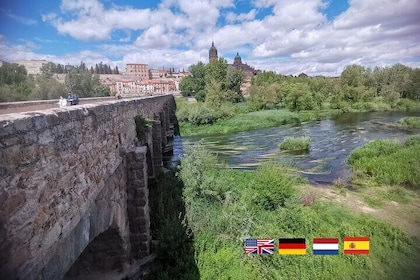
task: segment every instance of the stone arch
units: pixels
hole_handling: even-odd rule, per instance
[[[84,250],[65,275],[64,279],[88,279],[90,274],[92,276],[97,276],[106,274],[119,273],[123,272],[125,264],[128,262],[128,254],[124,248],[123,241],[117,229],[111,228],[95,237]]]

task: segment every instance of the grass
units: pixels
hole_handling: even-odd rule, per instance
[[[320,110],[302,111],[297,112],[286,109],[264,110],[252,112],[248,112],[249,107],[246,102],[235,104],[226,103],[219,107],[204,111],[202,107],[206,107],[205,103],[198,103],[194,104],[190,103],[184,98],[177,98],[177,115],[180,127],[180,131],[182,136],[222,134],[272,127],[288,124],[294,124],[313,120],[317,120],[331,116],[349,112],[391,111],[416,111],[420,110],[420,102],[406,99],[402,99],[393,107],[384,103],[380,98],[370,102],[362,102],[353,108],[349,108],[331,109],[331,104]]]
[[[407,117],[400,119],[400,121],[399,121],[404,127],[415,128],[420,128],[420,117]]]
[[[339,113],[338,110],[309,111],[293,112],[285,109],[280,109],[276,110],[268,110],[236,114],[232,118],[220,120],[213,124],[196,126],[186,122],[180,122],[180,131],[183,136],[201,135],[224,134],[228,133],[252,130],[262,128],[272,127],[289,124],[299,123],[312,120],[316,120]]]
[[[255,171],[241,171],[219,168],[218,160],[199,144],[188,148],[178,175],[185,185],[183,196],[185,200],[186,215],[194,240],[194,256],[201,279],[418,279],[419,267],[417,261],[420,256],[420,243],[418,239],[410,237],[398,228],[386,223],[380,222],[366,214],[356,214],[351,210],[335,202],[327,202],[316,199],[309,193],[311,199],[310,203],[304,202],[298,188],[299,179],[283,166],[272,162],[264,164]],[[244,238],[272,238],[277,239],[282,237],[304,237],[307,241],[307,255],[298,257],[274,255],[264,256],[249,256],[244,253]],[[360,236],[371,236],[371,253],[366,256],[344,256],[341,249],[338,257],[316,257],[311,254],[312,237],[338,237],[341,245],[344,236]],[[389,195],[403,199],[405,191],[385,192],[384,199]],[[184,263],[181,257],[177,262]]]
[[[379,184],[390,184],[405,185],[417,188],[420,188],[420,136],[412,136],[403,143],[395,140],[375,140],[352,152],[348,161],[353,168],[354,173],[358,175],[352,177],[353,184],[358,184],[357,177],[362,177],[361,182],[366,182],[365,179],[369,178]]]
[[[297,151],[301,151],[305,150],[308,151],[309,149],[310,141],[311,141],[310,137],[296,137],[298,138],[292,137],[287,137],[279,146],[280,149],[284,150]]]

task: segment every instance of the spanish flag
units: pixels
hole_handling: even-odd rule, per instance
[[[279,250],[278,250],[280,255],[305,255],[306,253],[306,242],[304,238],[281,238],[283,239],[279,239]]]
[[[369,237],[344,237],[344,254],[369,254],[369,250],[370,250],[369,246],[370,241]]]

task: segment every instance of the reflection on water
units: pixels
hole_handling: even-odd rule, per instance
[[[174,137],[174,155],[171,160],[174,165],[183,152],[183,145],[196,142],[203,138],[207,147],[224,159],[233,168],[249,170],[254,169],[264,160],[273,159],[288,164],[292,164],[301,170],[301,176],[307,178],[311,184],[331,184],[337,179],[347,180],[350,174],[350,170],[346,163],[351,151],[374,139],[391,138],[402,140],[419,131],[404,129],[394,124],[401,118],[407,116],[420,116],[420,113],[398,113],[385,112],[381,113],[348,113],[329,119],[304,123],[300,125],[290,125],[229,134],[200,137]],[[311,136],[311,142],[309,153],[293,153],[280,151],[278,145],[287,137],[302,137]]]

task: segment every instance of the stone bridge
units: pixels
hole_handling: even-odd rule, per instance
[[[171,150],[170,142],[176,126],[175,103],[172,95],[113,101],[24,113],[0,115],[0,279],[139,279],[143,272],[142,265],[151,259],[150,244],[151,243],[148,194],[148,179],[162,170],[162,154]],[[147,130],[137,138],[135,116],[146,118],[148,125],[140,127]]]

